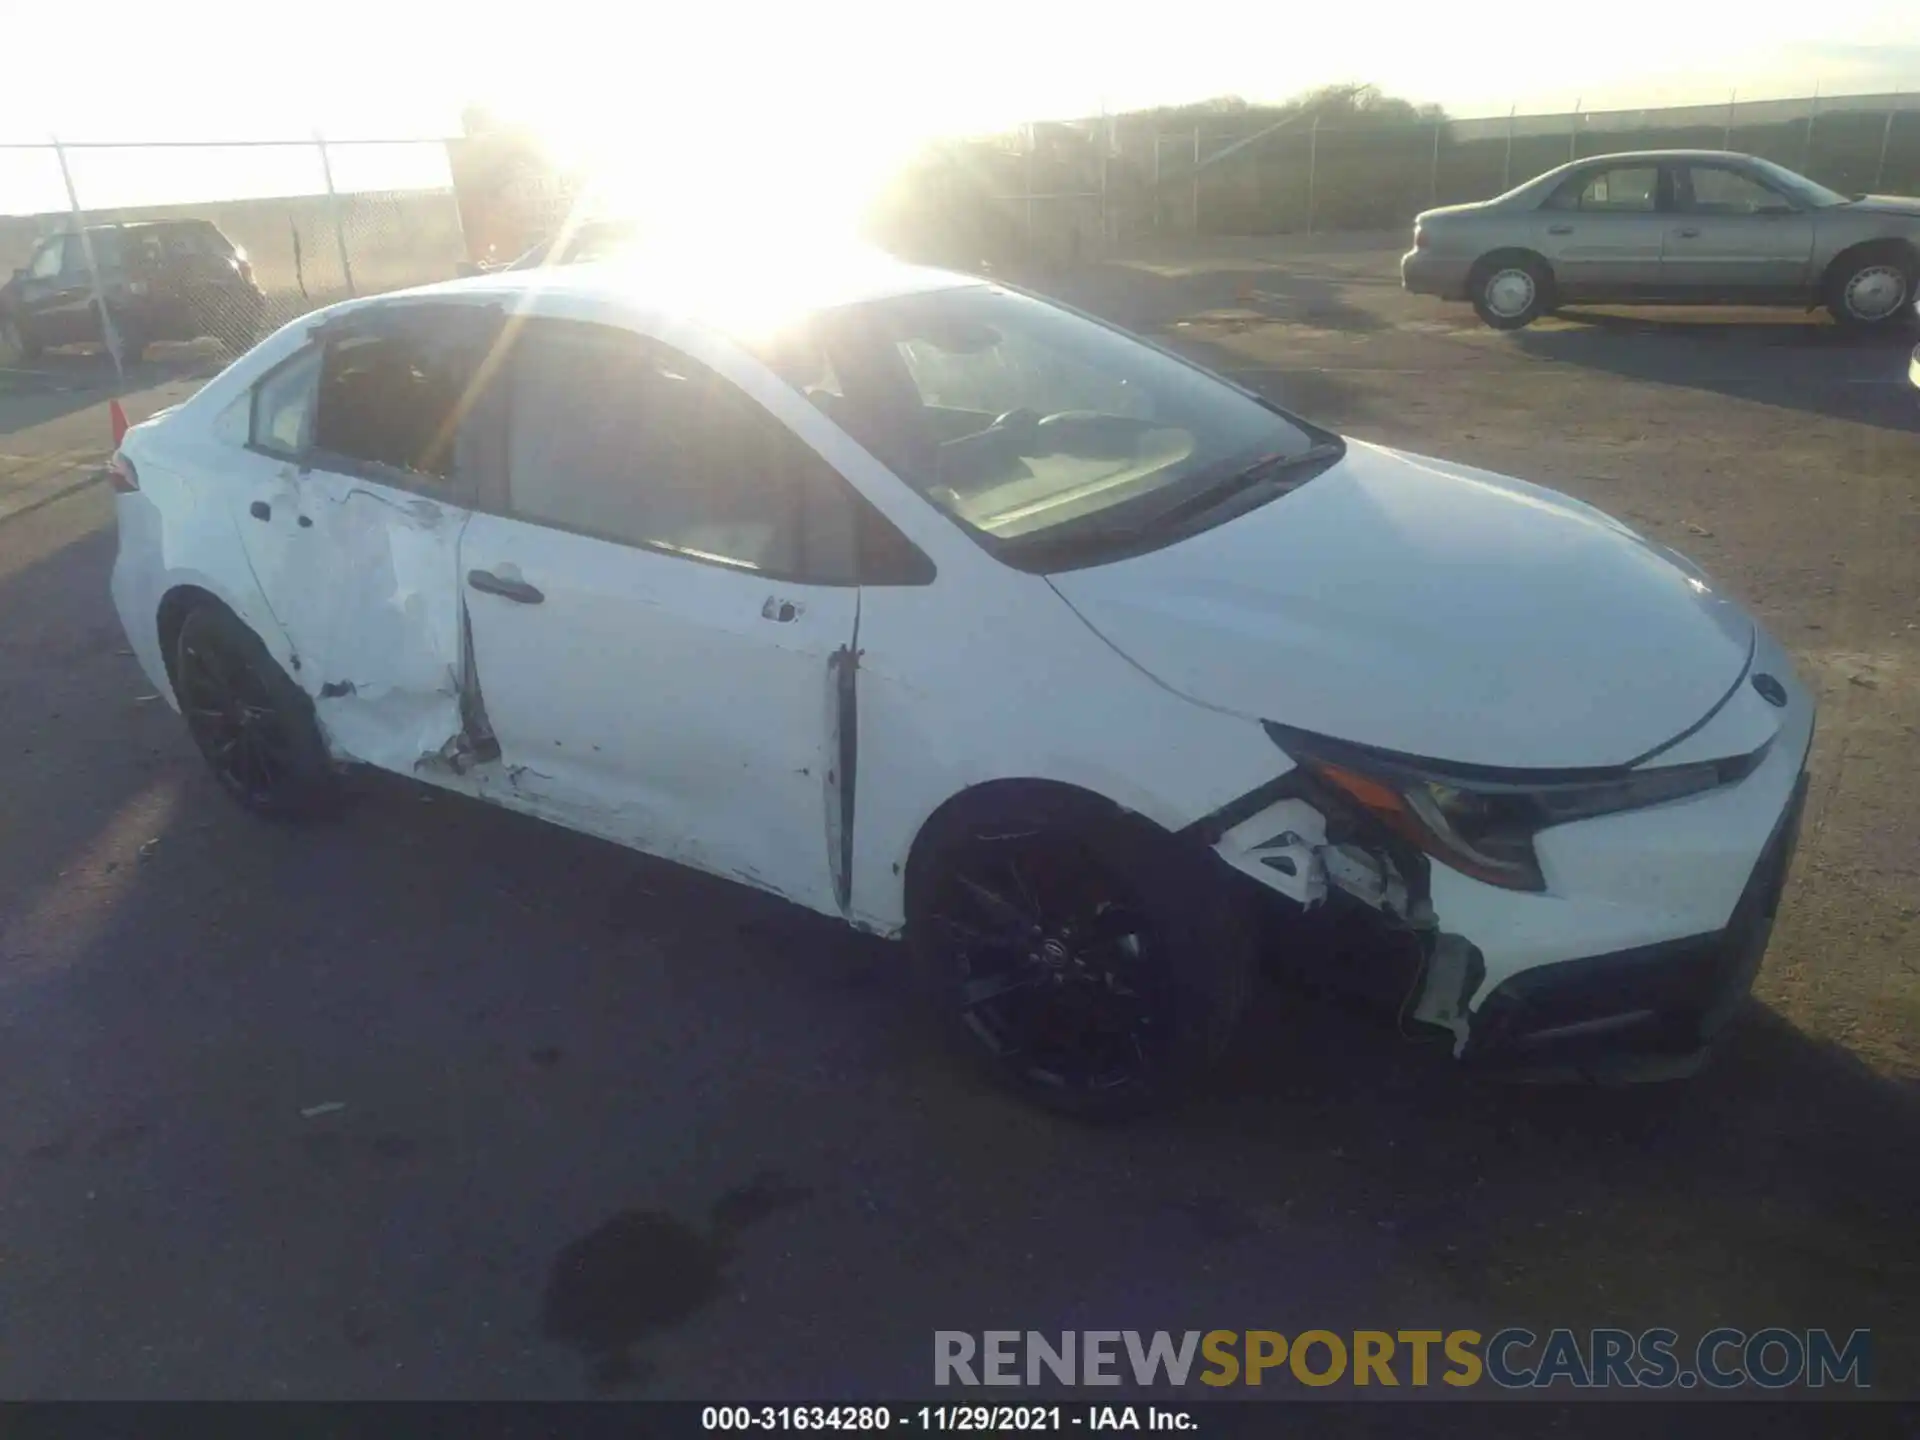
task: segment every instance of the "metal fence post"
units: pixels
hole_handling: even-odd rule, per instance
[[[1900,92],[1896,90],[1890,99],[1881,142],[1873,185],[1876,191],[1884,180],[1884,171],[1894,120],[1899,108]]]
[[[1430,165],[1429,209],[1438,204],[1438,172],[1442,122],[1435,120],[1434,126]]]
[[[1517,106],[1510,106],[1506,129],[1502,187],[1503,193],[1511,187],[1511,165],[1514,130],[1514,119]]]
[[[1803,150],[1800,169],[1803,174],[1809,170],[1811,163],[1811,145],[1820,102],[1819,86],[1817,82],[1803,139]]]
[[[345,286],[350,298],[356,294],[352,272],[348,246],[344,230],[341,205],[331,172],[330,161],[323,136],[316,130],[315,139],[329,201],[329,207],[335,230],[338,254],[342,267]]]
[[[1737,89],[1730,91],[1726,117],[1723,129],[1723,150],[1731,150],[1731,132],[1733,127],[1734,113],[1737,96]]]
[[[1197,120],[1193,135],[1192,150],[1193,174],[1191,184],[1191,214],[1192,234],[1197,236],[1200,232],[1200,213],[1199,209],[1200,183],[1201,138]]]
[[[1320,125],[1320,116],[1316,114],[1310,131],[1309,142],[1309,167],[1307,195],[1306,233],[1310,236],[1314,233],[1316,202],[1317,152],[1317,136]]]
[[[1156,234],[1162,229],[1163,207],[1161,192],[1161,135],[1157,116],[1150,124],[1150,135],[1152,146],[1152,159],[1151,170],[1153,209],[1153,227]]]
[[[67,193],[75,234],[79,240],[90,278],[94,302],[101,320],[102,336],[114,368],[117,381],[124,379],[122,343],[107,306],[99,266],[68,163],[65,148],[56,137],[50,137]]]
[[[1583,97],[1577,97],[1574,109],[1570,117],[1569,132],[1569,162],[1577,158],[1577,147],[1579,115]]]
[[[1106,101],[1102,99],[1101,149],[1099,175],[1099,202],[1102,238],[1102,257],[1115,246],[1109,202],[1109,173],[1116,135],[1115,118],[1108,113]]]
[[[1032,254],[1035,238],[1035,211],[1034,207],[1037,158],[1037,126],[1030,122],[1026,127],[1023,188],[1025,192],[1025,227],[1029,258]]]

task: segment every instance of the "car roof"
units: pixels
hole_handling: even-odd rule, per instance
[[[726,329],[725,319],[754,309],[752,302],[763,295],[783,313],[797,316],[859,303],[985,284],[979,277],[910,264],[876,251],[841,249],[795,257],[744,256],[733,262],[705,257],[674,255],[641,248],[616,258],[559,267],[500,271],[418,287],[356,303],[403,302],[442,297],[470,302],[500,301],[510,309],[550,308],[537,302],[558,298],[571,311],[602,311],[608,316],[641,312],[715,324]]]
[[[1688,160],[1719,161],[1751,161],[1756,158],[1746,153],[1708,149],[1664,149],[1621,152],[1582,157],[1573,164],[1586,165],[1598,162],[1631,161],[1665,161]]]

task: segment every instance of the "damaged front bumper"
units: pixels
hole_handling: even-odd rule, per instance
[[[1682,1078],[1702,1067],[1727,1022],[1749,994],[1764,957],[1798,837],[1808,782],[1802,771],[1788,807],[1759,859],[1726,927],[1714,933],[1540,966],[1519,972],[1494,988],[1470,1016],[1462,1060],[1516,1079],[1630,1081]]]
[[[1358,915],[1374,935],[1399,937],[1375,958],[1359,947],[1314,957],[1320,980],[1364,995],[1391,986],[1404,1017],[1449,1033],[1461,1061],[1511,1078],[1622,1081],[1673,1078],[1699,1069],[1724,1025],[1749,993],[1761,963],[1798,834],[1814,720],[1814,704],[1775,642],[1762,635],[1754,655],[1755,683],[1743,682],[1706,727],[1674,744],[1662,758],[1677,764],[1732,754],[1754,756],[1743,778],[1688,797],[1552,827],[1535,836],[1545,886],[1527,892],[1478,881],[1373,828],[1301,766],[1218,815],[1208,839],[1221,860],[1292,902],[1291,911]],[[1301,923],[1293,939],[1314,950],[1314,926]]]

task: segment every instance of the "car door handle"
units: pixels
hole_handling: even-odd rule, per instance
[[[776,596],[769,595],[764,601],[761,611],[762,618],[777,623],[790,623],[798,618],[803,612],[804,608],[801,604]]]
[[[1678,238],[1698,238],[1700,231],[1696,228],[1689,227],[1676,229],[1675,233]]]
[[[1556,224],[1548,226],[1548,233],[1552,235],[1566,235],[1574,233],[1575,226],[1568,224]]]
[[[263,522],[270,521],[272,513],[271,507],[267,502],[256,500],[249,507],[249,513],[252,518]]]
[[[485,593],[495,594],[517,603],[528,604],[538,604],[544,601],[544,593],[534,586],[522,580],[504,578],[489,571],[476,569],[469,572],[468,582],[471,587]]]

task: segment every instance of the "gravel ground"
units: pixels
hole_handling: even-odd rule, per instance
[[[890,951],[745,891],[459,799],[372,779],[342,820],[307,832],[261,825],[227,804],[128,655],[104,590],[114,542],[108,494],[87,480],[107,435],[98,363],[71,356],[0,386],[0,1093],[0,1394],[18,1397],[906,1396],[927,1390],[933,1328],[1673,1327],[1872,1326],[1882,1389],[1917,1388],[1920,1158],[1920,820],[1905,784],[1920,766],[1920,397],[1904,385],[1906,353],[1789,313],[1591,312],[1496,336],[1459,308],[1402,295],[1387,248],[1326,241],[1164,253],[1038,283],[1156,334],[1346,432],[1513,473],[1574,492],[1698,558],[1784,638],[1823,697],[1810,814],[1758,995],[1719,1064],[1690,1084],[1625,1091],[1514,1090],[1473,1083],[1386,1023],[1277,989],[1265,996],[1239,1056],[1205,1100],[1126,1130],[1066,1127],[980,1088],[939,1054]],[[126,386],[136,417],[186,394],[210,362],[162,350]]]

